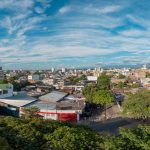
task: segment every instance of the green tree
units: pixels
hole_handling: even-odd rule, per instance
[[[100,91],[96,91],[93,96],[93,101],[95,104],[104,105],[105,107],[105,121],[107,117],[106,109],[107,111],[107,104],[111,104],[113,102],[114,98],[114,96],[112,92],[107,90],[98,90]]]
[[[40,112],[39,108],[35,107],[32,107],[28,108],[22,108],[22,114],[23,112],[22,117],[26,119],[27,119],[35,117],[36,117],[40,116],[38,114],[39,110]]]
[[[139,125],[137,128],[133,129],[128,129],[128,130],[123,128],[120,130],[121,140],[121,146],[123,150],[126,146],[127,149],[145,150],[150,150],[150,126],[146,125]],[[118,146],[119,148],[119,145]]]
[[[47,150],[50,147],[51,149],[51,143],[55,149],[60,150],[94,150],[98,149],[101,150],[103,146],[103,138],[97,134],[91,131],[86,129],[86,130],[82,128],[72,128],[64,126],[57,129],[52,133],[54,134],[47,135],[46,138],[48,140],[47,145]],[[50,143],[50,146],[49,145]]]
[[[0,117],[0,150],[57,150],[150,150],[150,125],[141,125],[132,129],[121,129],[119,136],[113,136],[100,133],[96,133],[89,128],[85,126],[81,126],[64,122],[60,122],[56,121],[39,119],[27,119],[8,117]]]
[[[146,74],[147,79],[148,78],[150,78],[150,73],[148,71]]]
[[[0,80],[0,84],[7,84],[9,82],[6,80]]]
[[[105,150],[150,150],[150,126],[146,125],[139,125],[138,127],[131,129],[126,129],[122,128],[121,127],[119,136],[115,137],[117,136],[106,137],[105,140],[104,144],[105,146]]]
[[[138,91],[138,92],[134,94],[130,93],[131,94],[127,95],[125,101],[123,103],[123,114],[128,117],[132,118],[141,119],[146,119],[150,118],[150,92],[146,90],[142,90]]]
[[[17,82],[14,81],[10,83],[13,84],[14,90],[15,91],[21,91],[21,84]]]
[[[97,82],[97,86],[99,90],[110,90],[111,84],[111,82],[110,77],[105,74],[102,74],[102,75],[98,77]]]
[[[6,139],[2,137],[0,137],[0,150],[11,150],[11,149]]]
[[[82,92],[86,99],[86,102],[93,103],[93,95],[96,90],[97,90],[97,86],[93,84],[92,84],[85,86],[82,91]]]
[[[117,86],[118,88],[123,89],[124,87],[124,83],[123,82],[119,82]]]

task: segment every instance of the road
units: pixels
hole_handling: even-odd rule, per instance
[[[115,119],[111,119],[106,121],[95,122],[89,121],[91,122],[87,121],[86,120],[86,124],[84,121],[84,125],[86,125],[90,127],[92,129],[97,132],[101,132],[108,133],[115,135],[119,134],[119,128],[123,127],[124,128],[129,128],[137,126],[140,122],[139,121],[123,118],[113,118]]]
[[[108,132],[112,134],[116,134],[115,135],[119,133],[119,128],[122,127],[133,126],[136,122],[137,121],[132,121],[128,119],[122,118],[115,118],[117,119],[112,119],[105,122],[101,122],[93,123],[92,122],[89,124],[89,128],[90,127],[94,130],[98,132],[106,132],[106,133]]]

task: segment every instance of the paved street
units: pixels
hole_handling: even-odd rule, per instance
[[[107,119],[105,122],[105,115],[104,110],[103,112],[100,108],[98,109],[93,111],[92,116],[86,120],[84,120],[80,121],[80,124],[86,125],[93,129],[94,130],[98,132],[102,132],[106,133],[108,132],[112,134],[118,134],[119,128],[123,127],[125,128],[129,128],[137,125],[139,122],[135,120],[124,118],[122,118],[120,114],[120,110],[118,106],[119,105],[113,105],[109,107],[108,106],[107,113]]]
[[[140,123],[139,121],[125,118],[112,118],[114,119],[110,119],[106,121],[98,121],[100,122],[88,121],[88,120],[78,123],[81,124],[86,125],[93,129],[94,130],[98,132],[102,132],[106,133],[115,134],[115,135],[119,133],[119,128],[123,127],[124,128],[130,128],[136,126]]]
[[[114,118],[116,119],[112,119],[102,122],[96,122],[98,123],[91,122],[88,126],[92,128],[94,130],[98,132],[106,132],[106,133],[108,132],[112,134],[118,134],[119,128],[122,127],[126,128],[127,127],[132,127],[137,125],[138,123],[138,121],[134,121],[129,119],[121,118]]]

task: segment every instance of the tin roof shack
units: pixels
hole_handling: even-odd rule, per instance
[[[72,95],[70,95],[67,93],[56,91],[52,91],[52,92],[40,97],[39,96],[39,101],[37,101],[28,105],[24,106],[27,107],[32,107],[34,106],[39,108],[40,110],[39,115],[42,115],[44,119],[50,119],[64,121],[78,121],[80,118],[80,114],[82,114],[82,112],[85,106],[84,102],[82,99],[76,98]]]
[[[21,107],[25,106],[26,105],[36,101],[37,99],[34,98],[26,95],[25,93],[21,92],[19,93],[14,93],[14,95],[10,97],[2,98],[0,100],[0,107],[1,105],[4,109],[6,111],[2,113],[7,114],[18,117],[20,116],[20,111]]]

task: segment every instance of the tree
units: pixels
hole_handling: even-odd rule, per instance
[[[97,82],[97,86],[99,90],[110,90],[110,88],[111,82],[110,77],[105,74],[102,74],[102,75],[98,77]]]
[[[147,78],[150,78],[150,72],[147,72],[146,75]]]
[[[82,92],[85,97],[87,102],[92,103],[93,103],[93,94],[97,89],[96,85],[92,84],[85,86],[82,91]]]
[[[134,94],[130,93],[131,94],[127,95],[125,101],[123,103],[123,114],[128,117],[132,118],[141,119],[146,119],[150,118],[150,92],[146,90],[142,90],[138,91],[138,92]]]
[[[123,89],[124,87],[124,83],[123,82],[119,82],[117,86],[118,88]]]
[[[122,148],[127,147],[125,148],[132,150],[130,149],[143,150],[150,150],[150,126],[146,125],[140,125],[134,129],[128,129],[128,130],[123,128],[120,130],[121,140],[121,146]],[[119,148],[119,145],[118,146]]]
[[[96,104],[104,105],[105,107],[105,121],[107,117],[106,111],[107,109],[107,104],[111,104],[113,102],[114,98],[113,93],[107,90],[98,90],[100,91],[96,91],[93,96],[93,102]]]
[[[119,136],[113,136],[100,133],[96,133],[89,128],[85,126],[81,126],[64,122],[60,122],[56,121],[39,119],[27,119],[8,117],[0,117],[0,150],[57,150],[150,150],[150,125],[141,125],[132,129],[121,129]]]
[[[6,139],[2,137],[0,137],[0,150],[11,150],[11,149]]]
[[[13,84],[14,90],[15,91],[21,91],[21,84],[17,82],[14,81],[10,83]]]
[[[52,133],[54,134],[47,135],[46,138],[48,142],[47,143],[47,150],[50,147],[51,149],[51,143],[55,149],[60,150],[93,150],[97,149],[101,150],[103,146],[103,138],[97,134],[91,131],[86,129],[86,130],[82,128],[72,128],[65,126],[57,129]],[[50,146],[49,145],[50,143]]]
[[[139,125],[138,127],[131,129],[127,129],[121,128],[119,133],[121,134],[118,137],[114,136],[108,137],[110,138],[105,138],[105,150],[150,150],[150,126],[146,125]]]
[[[22,108],[22,114],[23,112],[22,117],[26,119],[27,119],[35,117],[38,117],[38,112],[40,111],[39,108],[35,107],[31,107],[29,108]]]
[[[0,84],[7,84],[9,82],[6,80],[0,80]]]

